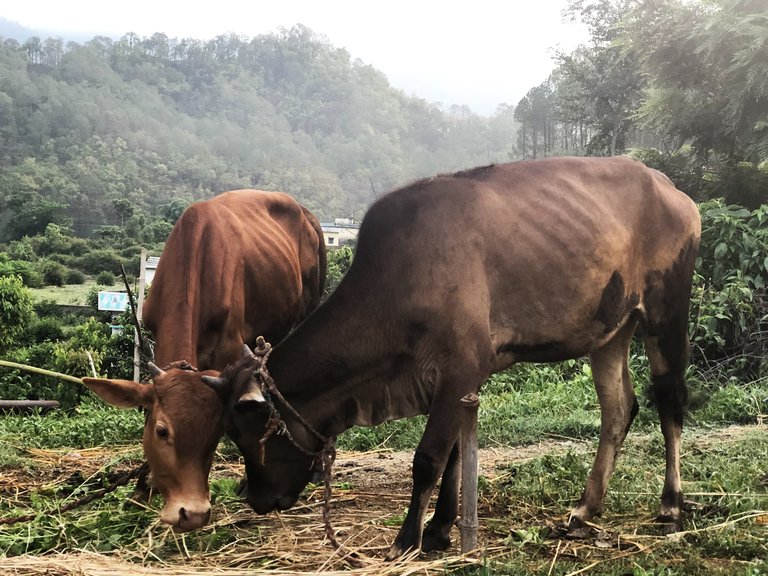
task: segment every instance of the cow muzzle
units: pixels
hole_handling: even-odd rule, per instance
[[[250,507],[258,514],[266,514],[274,510],[282,511],[290,508],[298,501],[298,496],[284,496],[276,498],[272,497],[268,497],[263,494],[253,494],[249,493],[246,499]]]
[[[161,516],[161,520],[165,523],[171,525],[174,531],[179,532],[186,532],[201,528],[209,522],[211,514],[211,507],[208,502],[207,504],[189,505],[173,505],[164,507]]]

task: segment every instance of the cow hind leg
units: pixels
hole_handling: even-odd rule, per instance
[[[687,402],[687,390],[684,377],[689,355],[688,318],[693,270],[697,246],[692,242],[682,250],[676,262],[666,272],[649,274],[647,278],[644,293],[645,312],[641,327],[651,371],[650,395],[657,408],[665,444],[666,467],[664,486],[662,492],[660,513],[657,519],[667,533],[682,529],[682,507],[683,499],[680,476],[680,445],[685,407]]]
[[[680,449],[685,407],[687,400],[687,390],[684,377],[688,345],[687,334],[684,328],[666,332],[663,338],[644,333],[644,339],[651,370],[652,385],[650,389],[651,399],[656,406],[660,419],[661,430],[664,438],[666,467],[664,484],[662,492],[660,513],[656,520],[662,525],[664,532],[671,533],[682,529],[682,510],[683,498],[680,473]],[[677,338],[671,337],[676,332]]]
[[[422,550],[425,552],[446,550],[450,545],[450,531],[458,515],[460,470],[459,446],[458,442],[454,445],[442,476],[439,494],[434,514],[424,530],[422,541]]]
[[[618,454],[631,424],[638,410],[638,406],[628,369],[628,350],[637,322],[631,318],[609,342],[593,352],[590,356],[593,377],[601,410],[601,427],[597,453],[584,490],[580,500],[570,514],[568,529],[577,529],[602,512],[603,502]]]

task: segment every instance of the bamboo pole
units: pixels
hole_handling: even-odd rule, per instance
[[[144,294],[146,283],[146,274],[147,252],[143,247],[141,251],[140,272],[138,286],[137,302],[135,318],[138,326],[134,329],[135,333],[134,358],[134,369],[133,378],[135,382],[140,382],[140,358],[142,343],[141,344],[140,325],[141,325]]]
[[[462,467],[461,482],[461,504],[459,525],[461,540],[461,554],[466,554],[476,549],[478,541],[478,514],[477,510],[478,464],[477,422],[479,402],[477,394],[471,393],[461,399],[461,405],[463,406],[461,438],[461,463]]]
[[[0,412],[8,412],[18,414],[18,413],[29,412],[38,408],[41,412],[45,412],[59,408],[60,404],[56,401],[48,400],[0,400]]]
[[[82,379],[73,376],[44,369],[30,366],[9,361],[4,360],[0,360],[0,366],[18,369],[42,375],[61,379],[80,384],[83,384]]]

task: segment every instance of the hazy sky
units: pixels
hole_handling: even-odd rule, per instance
[[[230,32],[250,37],[300,23],[327,37],[331,43],[383,72],[393,86],[431,101],[468,105],[476,112],[490,114],[499,103],[515,104],[532,87],[546,79],[553,66],[552,56],[556,47],[569,51],[588,39],[584,27],[565,21],[561,13],[568,0],[533,0],[529,1],[471,0],[460,2],[425,0],[269,0],[219,0],[212,2],[197,2],[193,0],[132,0],[121,2],[106,0],[4,0],[0,6],[0,16],[30,28],[118,36],[131,31],[145,37],[160,31],[171,37],[207,39]]]

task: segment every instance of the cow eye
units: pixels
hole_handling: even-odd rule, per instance
[[[167,439],[169,435],[168,429],[164,426],[157,426],[156,429],[156,433],[159,438],[163,439]]]

